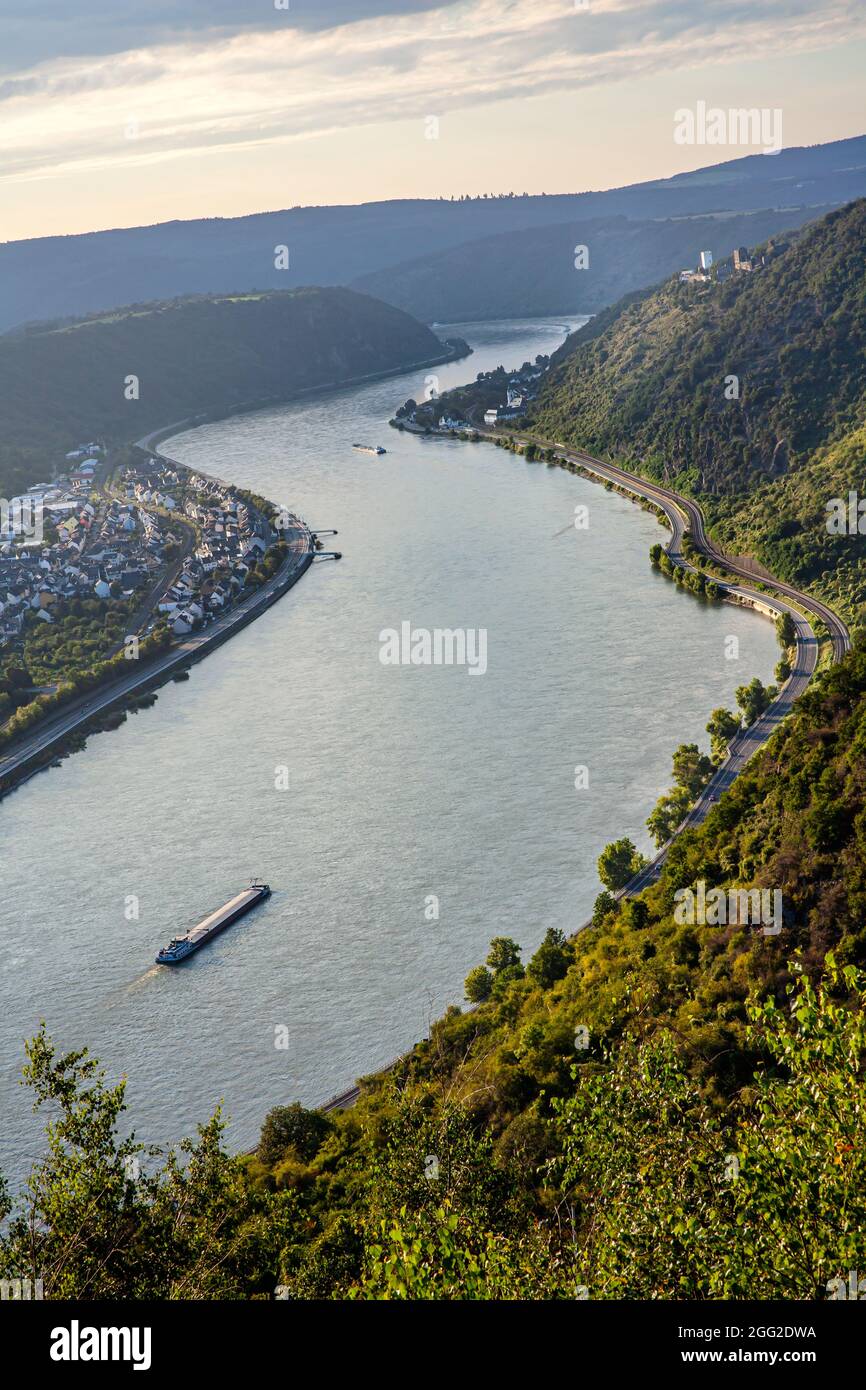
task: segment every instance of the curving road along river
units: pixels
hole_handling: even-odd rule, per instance
[[[797,632],[797,660],[790,677],[764,714],[730,743],[728,755],[673,836],[616,897],[634,896],[657,879],[674,840],[684,831],[701,823],[756,751],[770,738],[809,683],[816,666],[818,646],[813,629],[802,612],[803,608],[824,621],[832,639],[834,660],[839,660],[851,646],[847,625],[825,604],[776,579],[772,586],[794,602],[758,591],[746,585],[722,584],[725,591],[738,600],[780,613],[791,613]],[[579,450],[560,444],[552,446],[557,456],[602,479],[610,480],[636,497],[656,504],[668,518],[672,535],[665,548],[676,564],[692,569],[683,552],[683,541],[687,531],[694,545],[709,558],[732,573],[749,578],[750,573],[717,550],[707,536],[702,513],[694,501]],[[335,1095],[319,1108],[326,1112],[351,1108],[361,1096],[361,1090],[356,1084]],[[533,442],[550,448],[550,442],[535,436],[520,436],[518,443]],[[589,919],[573,931],[575,936],[593,926]],[[477,431],[489,439],[495,438],[491,432]]]
[[[768,594],[746,585],[721,584],[726,593],[759,609],[791,614],[797,633],[797,660],[789,678],[764,714],[730,742],[728,755],[672,837],[621,893],[631,897],[657,879],[674,839],[684,831],[700,824],[760,746],[767,742],[807,686],[815,670],[818,646],[815,634],[802,609],[823,620],[830,634],[835,662],[841,659],[850,647],[850,635],[846,625],[826,604],[775,578],[768,582],[778,593]],[[683,541],[687,531],[695,547],[722,568],[734,574],[751,579],[750,572],[719,551],[707,537],[701,508],[691,499],[581,451],[559,444],[554,447],[559,456],[627,489],[636,496],[653,502],[665,512],[671,527],[671,538],[665,548],[672,560],[688,569],[692,569],[683,552]],[[588,929],[592,922],[585,922],[577,931]],[[786,595],[793,602],[787,603],[780,595]]]
[[[629,897],[641,891],[658,877],[674,838],[702,822],[756,751],[768,741],[808,685],[816,667],[818,646],[814,631],[801,610],[805,610],[824,621],[832,640],[834,660],[839,661],[850,647],[850,634],[845,624],[827,605],[790,585],[773,578],[774,595],[747,586],[727,583],[720,585],[730,597],[762,610],[791,614],[797,634],[797,659],[791,675],[765,713],[731,741],[726,759],[717,770],[673,836],[622,891]],[[638,497],[655,503],[663,510],[671,526],[671,538],[664,547],[673,561],[687,569],[694,569],[683,553],[683,542],[687,532],[696,548],[718,565],[736,575],[751,579],[751,573],[718,550],[707,537],[702,511],[693,500],[585,453],[560,444],[555,447],[560,457],[625,488]],[[326,1108],[337,1108],[357,1094],[356,1087],[328,1102]],[[585,922],[577,931],[585,930],[592,922]],[[782,593],[793,601],[785,603]]]

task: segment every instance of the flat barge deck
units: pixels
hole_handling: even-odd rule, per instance
[[[219,909],[209,915],[183,937],[174,939],[156,955],[156,963],[171,965],[180,963],[198,950],[217,935],[268,897],[271,892],[270,885],[254,882],[250,887],[234,897]]]

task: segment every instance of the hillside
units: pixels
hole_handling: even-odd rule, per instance
[[[397,309],[347,289],[330,288],[219,298],[200,298],[141,305],[84,320],[37,326],[0,335],[0,417],[4,421],[0,453],[0,489],[5,495],[45,477],[76,441],[100,436],[127,441],[187,416],[212,411],[224,412],[242,403],[285,398],[295,392],[436,358],[447,351],[431,331]],[[138,377],[138,399],[126,399],[126,377]]]
[[[556,353],[532,413],[532,425],[545,436],[573,443],[699,496],[705,504],[713,534],[732,551],[749,554],[785,578],[816,586],[827,598],[841,599],[849,614],[866,597],[859,571],[866,557],[862,536],[829,537],[825,525],[827,500],[864,486],[857,432],[866,421],[866,202],[861,199],[767,249],[767,264],[751,273],[735,274],[721,284],[667,282],[656,290],[631,296],[598,315]]]
[[[352,287],[387,300],[425,322],[442,323],[502,317],[530,317],[536,314],[595,313],[631,292],[656,283],[675,271],[696,265],[700,250],[711,250],[716,261],[729,257],[734,246],[753,245],[816,218],[828,210],[803,207],[742,215],[635,221],[624,216],[553,225],[480,238],[433,256],[421,256],[355,280]],[[588,266],[575,269],[575,247],[588,247]]]
[[[784,225],[795,226],[816,210],[866,195],[866,135],[813,147],[785,149],[771,158],[754,154],[680,175],[616,189],[557,195],[408,199],[350,206],[298,207],[237,218],[210,218],[0,244],[0,331],[23,322],[85,315],[121,304],[191,295],[354,283],[360,277],[404,265],[408,257],[431,257],[462,244],[508,232],[616,217],[643,220],[776,210],[790,214]],[[511,315],[514,282],[502,278],[495,316]],[[275,247],[289,248],[290,268],[275,268]],[[541,305],[525,301],[531,313],[543,312]],[[469,317],[461,307],[453,317]]]

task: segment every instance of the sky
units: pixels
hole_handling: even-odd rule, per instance
[[[301,205],[498,192],[571,192],[619,186],[754,153],[761,145],[677,143],[677,112],[706,106],[780,111],[783,146],[820,143],[866,132],[862,76],[866,54],[866,7],[861,0],[490,0],[116,0],[0,0],[0,241],[207,216],[229,216]]]

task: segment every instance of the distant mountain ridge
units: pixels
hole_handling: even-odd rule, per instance
[[[759,213],[640,221],[621,216],[512,231],[474,241],[357,279],[352,287],[384,299],[426,322],[449,322],[537,315],[594,314],[631,292],[656,283],[678,269],[695,267],[701,250],[710,250],[716,261],[729,257],[734,246],[751,246],[823,215],[829,208],[765,211]],[[576,248],[586,247],[586,264],[576,268]]]
[[[225,412],[251,402],[284,399],[296,392],[433,360],[448,351],[430,330],[399,310],[345,288],[321,288],[225,298],[199,298],[138,305],[99,317],[19,329],[0,336],[0,490],[5,496],[44,478],[78,440],[104,436],[120,441],[131,441],[158,427],[198,413]],[[126,383],[133,376],[137,398],[128,398]]]
[[[600,192],[464,200],[412,199],[350,206],[296,208],[228,219],[205,219],[0,244],[0,331],[21,323],[91,313],[124,304],[202,293],[216,294],[317,285],[351,284],[363,277],[487,237],[558,224],[622,216],[635,220],[793,209],[801,222],[809,210],[838,205],[866,193],[866,135],[819,146],[784,150],[774,156],[752,155],[670,178]],[[288,247],[289,269],[277,269],[278,247]],[[503,294],[500,317],[512,312],[507,295]]]

